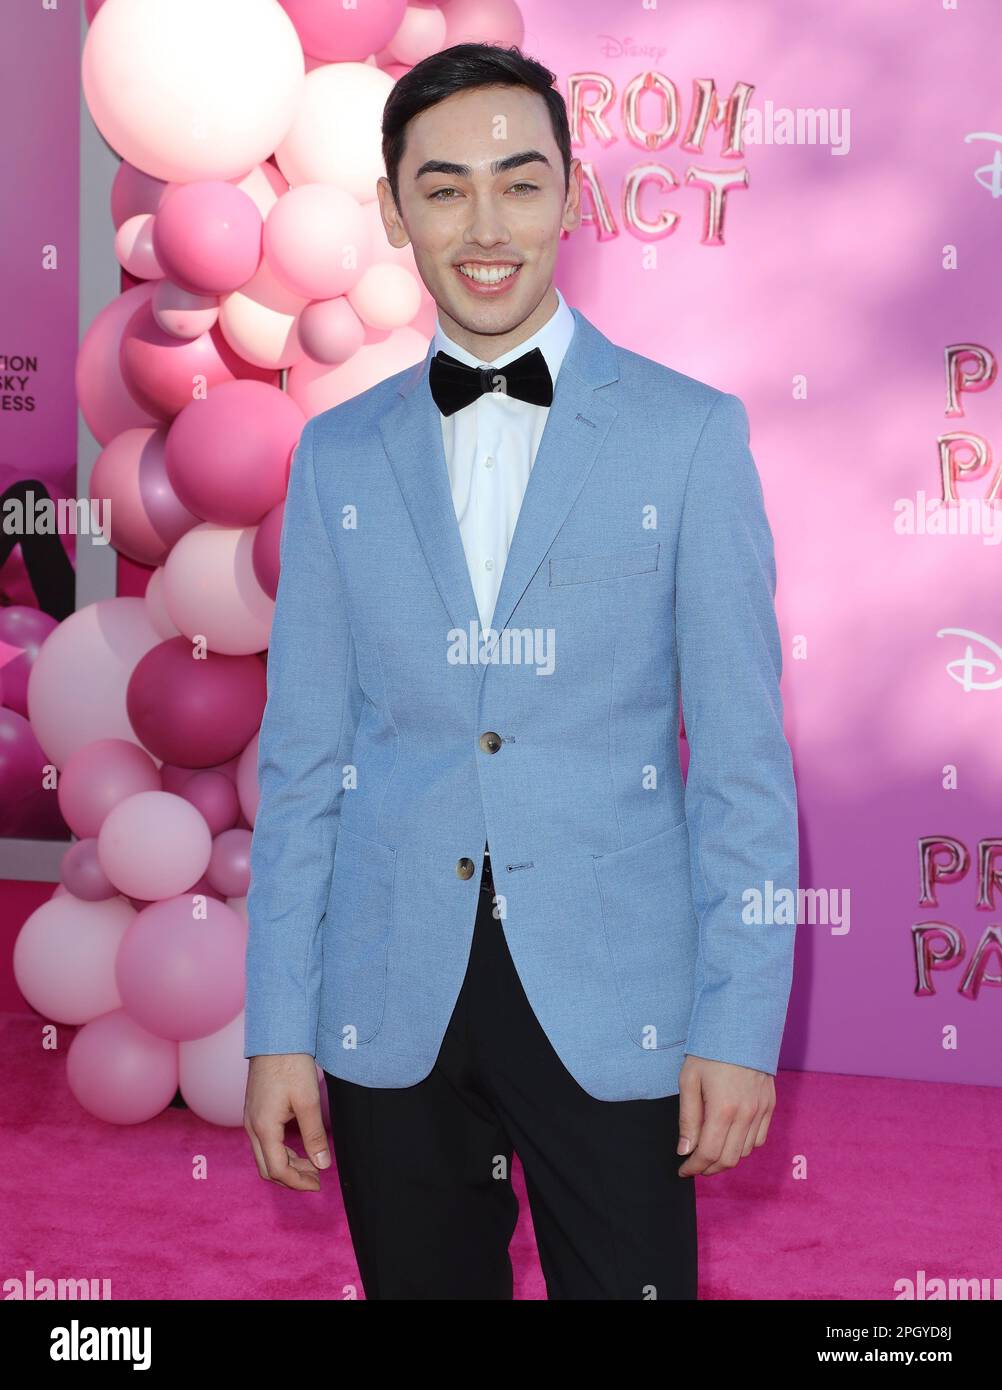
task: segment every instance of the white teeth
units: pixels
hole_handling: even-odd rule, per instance
[[[496,284],[516,273],[518,266],[513,266],[495,269],[490,269],[472,266],[462,265],[458,268],[467,277],[484,284]]]

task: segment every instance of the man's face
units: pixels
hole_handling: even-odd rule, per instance
[[[387,234],[394,247],[412,243],[418,273],[436,302],[444,330],[467,347],[472,334],[498,338],[494,345],[478,345],[482,355],[493,347],[495,356],[506,349],[503,338],[522,328],[547,297],[551,301],[537,316],[544,323],[557,303],[550,290],[561,228],[571,230],[579,224],[580,160],[572,160],[570,185],[565,195],[563,165],[543,99],[525,88],[500,86],[474,89],[447,98],[413,119],[407,127],[405,152],[399,170],[399,206],[395,206],[387,179],[379,179],[378,192]],[[513,167],[496,169],[498,162],[528,153],[531,157]],[[430,167],[444,163],[467,169]]]

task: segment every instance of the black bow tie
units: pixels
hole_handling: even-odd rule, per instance
[[[448,416],[472,403],[484,393],[501,392],[537,405],[550,406],[553,396],[553,385],[547,362],[538,346],[503,366],[473,367],[440,350],[436,353],[430,362],[429,381],[431,392],[442,414]]]

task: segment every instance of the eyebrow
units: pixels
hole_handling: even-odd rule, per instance
[[[537,150],[527,150],[493,161],[489,168],[493,177],[531,162],[540,162],[550,168],[550,163],[544,154]],[[448,161],[431,159],[424,162],[417,170],[415,176],[416,180],[429,173],[447,174],[468,179],[472,173],[471,166]]]

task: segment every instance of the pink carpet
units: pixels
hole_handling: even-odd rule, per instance
[[[201,1122],[185,1109],[170,1109],[149,1123],[124,1129],[96,1120],[79,1108],[65,1082],[65,1054],[41,1051],[37,1017],[0,1015],[4,1057],[1,1276],[110,1279],[114,1299],[341,1299],[358,1278],[334,1172],[324,1175],[321,1194],[290,1193],[259,1180],[243,1129],[224,1130]],[[779,1105],[767,1145],[735,1170],[697,1181],[700,1227],[701,1299],[893,1299],[895,1280],[917,1276],[983,1278],[1002,1275],[998,1232],[1002,1227],[1002,1091],[989,1088],[782,1071],[777,1079]],[[545,1298],[520,1172],[515,1175],[522,1212],[512,1247],[517,1299]],[[208,1165],[206,1181],[191,1177],[198,1156]]]

